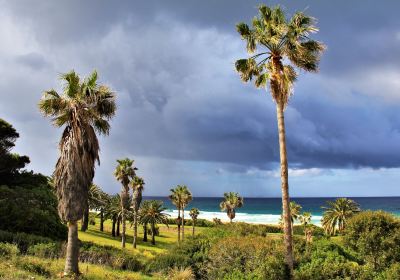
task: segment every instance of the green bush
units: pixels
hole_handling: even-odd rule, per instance
[[[140,271],[143,267],[142,263],[134,256],[111,246],[104,246],[96,245],[90,242],[83,242],[81,246],[80,251],[79,260],[82,262],[86,262],[94,264],[104,265],[109,266],[115,269],[127,270],[134,271]]]
[[[377,277],[376,279],[379,280],[396,280],[400,279],[400,263],[394,263]]]
[[[208,276],[212,279],[234,279],[232,275],[232,268],[236,268],[235,274],[247,275],[245,279],[287,279],[287,272],[285,268],[282,242],[260,237],[227,237],[212,245],[208,255],[208,262],[206,268]]]
[[[48,238],[31,234],[23,233],[16,233],[4,231],[0,230],[0,242],[11,243],[16,244],[19,249],[22,253],[26,253],[29,247],[36,244],[41,243],[50,243],[54,241],[49,238]]]
[[[312,230],[312,235],[315,237],[321,237],[325,236],[325,234],[323,228],[317,226],[312,224],[306,226]],[[303,235],[305,234],[304,231],[305,228],[304,225],[297,225],[293,227],[293,233],[296,235]]]
[[[398,249],[400,246],[400,221],[392,215],[382,211],[365,211],[353,216],[348,222],[344,237],[345,244],[357,253],[360,259],[364,260],[378,270],[385,269],[393,263],[400,262],[400,250]]]
[[[29,260],[28,261],[24,260],[20,260],[19,264],[18,262],[18,267],[22,268],[22,269],[27,271],[33,273],[43,276],[47,278],[50,277],[51,273],[41,264],[35,261]]]
[[[4,243],[0,243],[0,257],[13,257],[19,254],[19,250],[17,246],[12,244]]]
[[[60,243],[40,243],[32,246],[28,248],[27,253],[28,254],[43,258],[52,258],[52,259],[61,257],[62,251],[62,247]]]

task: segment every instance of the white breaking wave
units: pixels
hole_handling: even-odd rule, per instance
[[[236,213],[235,221],[250,223],[259,224],[270,224],[275,225],[279,224],[280,215],[272,214],[256,214],[240,213]],[[225,212],[213,212],[201,211],[197,219],[204,219],[212,221],[215,218],[217,218],[224,222],[230,221]],[[322,216],[312,216],[311,223],[320,226],[321,224],[321,220]],[[164,212],[169,214],[171,218],[176,218],[178,215],[178,210],[173,210],[169,209]],[[190,219],[189,211],[185,211],[185,219]]]

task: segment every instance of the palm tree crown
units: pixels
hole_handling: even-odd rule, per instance
[[[238,194],[240,193],[231,192],[227,192],[229,193],[224,193],[224,199],[220,204],[221,211],[226,211],[229,218],[231,222],[235,218],[236,208],[240,208],[242,207],[244,203],[244,199]]]
[[[88,77],[82,81],[73,70],[60,76],[64,83],[62,95],[53,89],[44,92],[43,98],[39,101],[39,110],[47,117],[51,117],[54,125],[58,127],[65,126],[59,145],[61,154],[57,162],[54,174],[54,184],[57,190],[59,204],[58,209],[61,218],[66,221],[75,221],[80,220],[88,202],[88,190],[94,176],[94,167],[95,161],[99,161],[99,145],[96,133],[103,134],[108,134],[110,129],[109,120],[114,116],[116,108],[114,94],[106,85],[97,85],[97,72],[95,71]]]
[[[341,232],[344,230],[348,219],[356,213],[361,211],[359,205],[354,201],[350,199],[346,198],[339,198],[334,201],[327,201],[328,207],[322,207],[325,211],[322,220],[322,225],[326,233],[332,235],[336,234],[337,230]]]
[[[321,54],[324,49],[324,45],[320,42],[310,39],[309,35],[318,31],[314,24],[315,19],[300,12],[296,12],[291,19],[286,19],[285,15],[282,9],[278,6],[271,8],[264,5],[259,5],[259,16],[254,18],[252,22],[252,29],[245,23],[239,23],[236,27],[238,32],[247,45],[247,51],[251,56],[249,58],[237,60],[235,64],[236,69],[239,73],[242,80],[246,82],[254,79],[254,83],[257,88],[265,87],[268,83],[271,94],[276,103],[286,106],[292,91],[292,86],[297,77],[296,69],[291,65],[284,65],[283,60],[285,59],[296,67],[303,70],[315,72],[318,68],[319,59]],[[256,53],[259,48],[260,52]]]
[[[137,168],[133,166],[134,162],[135,161],[128,158],[124,158],[126,159],[121,159],[117,160],[118,165],[117,166],[114,172],[114,176],[115,176],[117,180],[121,182],[123,186],[127,188],[130,181],[132,179],[135,177]]]
[[[290,209],[292,225],[295,223],[293,222],[299,219],[302,208],[301,205],[300,205],[293,201],[291,201],[290,204]]]
[[[196,221],[199,214],[200,214],[199,209],[195,208],[192,208],[189,213],[189,214],[193,221]]]

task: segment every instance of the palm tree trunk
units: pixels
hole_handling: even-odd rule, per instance
[[[151,242],[154,246],[155,244],[155,224],[153,223],[151,224],[152,232],[152,242]]]
[[[184,239],[184,207],[182,210],[182,242]]]
[[[116,235],[116,228],[115,230],[117,219],[114,217],[112,220],[112,232],[111,232],[113,237],[117,236]]]
[[[134,229],[133,244],[133,248],[136,248],[137,242],[137,211],[135,211],[134,214]]]
[[[121,219],[122,218],[118,217],[117,222],[117,227],[116,236],[120,236],[120,229]]]
[[[86,231],[88,227],[89,217],[89,209],[87,206],[87,209],[86,209],[82,218],[81,225],[81,231],[85,232]]]
[[[125,211],[126,211],[124,207],[123,206],[122,213],[121,221],[122,225],[122,236],[121,240],[122,248],[125,248],[126,244],[126,218]]]
[[[69,222],[68,227],[68,240],[66,254],[66,260],[65,264],[64,275],[79,274],[78,261],[79,254],[78,237],[78,226],[76,221],[72,222]]]
[[[195,223],[193,219],[192,232],[192,236],[196,235],[195,234]]]
[[[180,232],[181,228],[180,221],[180,208],[178,208],[178,241],[179,243],[181,239],[180,236]]]
[[[292,237],[291,220],[289,195],[288,174],[288,167],[286,147],[285,131],[284,114],[283,110],[285,105],[280,102],[277,105],[277,116],[279,137],[280,153],[281,175],[282,204],[283,211],[284,233],[284,245],[286,250],[285,255],[286,265],[287,265],[291,275],[292,275],[294,262]]]
[[[100,211],[100,231],[103,232],[104,230],[104,211],[102,208]]]
[[[144,224],[143,227],[144,232],[143,233],[143,241],[146,242],[147,242],[147,224]]]

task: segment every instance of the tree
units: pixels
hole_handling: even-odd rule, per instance
[[[102,192],[101,197],[102,203],[99,208],[99,212],[98,215],[100,219],[100,231],[104,232],[104,221],[106,220],[105,211],[105,210],[111,199],[111,196],[104,192]]]
[[[107,219],[111,219],[112,223],[112,229],[111,233],[114,238],[116,235],[116,225],[118,221],[121,214],[121,204],[120,206],[121,199],[119,194],[114,194],[116,195],[111,196],[104,210],[104,217]]]
[[[181,239],[181,225],[182,227],[182,239],[184,238],[184,209],[188,203],[192,200],[192,195],[187,186],[183,185],[177,185],[174,189],[170,189],[171,193],[169,196],[169,198],[173,204],[177,207],[178,211],[178,216],[177,220],[178,228],[178,241],[180,241]],[[180,215],[182,210],[182,220]]]
[[[220,204],[221,211],[226,211],[231,223],[234,218],[235,218],[236,208],[240,208],[242,207],[244,203],[244,199],[238,194],[240,193],[231,192],[227,192],[229,193],[224,193],[224,199]]]
[[[92,209],[96,209],[100,208],[103,203],[103,197],[102,199],[103,194],[102,190],[96,185],[95,184],[91,184],[89,189],[88,196],[88,207],[85,209],[84,214],[82,218],[81,231],[86,231],[88,227],[89,221],[89,210]]]
[[[137,229],[138,217],[138,213],[142,199],[142,194],[144,187],[144,180],[140,177],[135,176],[133,180],[131,182],[131,186],[133,190],[132,204],[134,229],[133,243],[133,247],[136,248],[137,242]]]
[[[143,241],[146,242],[147,242],[147,234],[148,224],[146,219],[144,220],[141,218],[145,215],[143,214],[147,212],[150,210],[148,210],[150,206],[150,200],[145,200],[141,205],[139,211],[139,221],[143,226]]]
[[[309,226],[311,222],[312,214],[309,212],[303,212],[298,218],[300,221],[304,229],[305,238],[308,243],[312,241],[312,230]]]
[[[128,158],[117,160],[118,164],[114,172],[114,175],[118,181],[120,181],[122,185],[121,196],[120,194],[121,202],[121,207],[122,213],[121,211],[122,234],[122,248],[125,248],[126,238],[126,219],[127,211],[125,210],[129,208],[129,183],[136,175],[135,170],[136,172],[137,168],[133,166],[135,160],[131,160]]]
[[[160,224],[162,223],[168,226],[168,219],[169,215],[162,212],[168,208],[163,207],[163,201],[152,200],[148,202],[148,206],[144,209],[142,209],[143,211],[141,214],[141,223],[146,224],[150,224],[151,228],[152,236],[152,244],[155,245],[155,237],[156,227],[155,229],[156,224]]]
[[[280,154],[282,201],[284,224],[284,240],[286,251],[286,263],[292,274],[294,262],[289,202],[288,165],[287,160],[285,127],[284,120],[284,111],[292,93],[293,85],[297,77],[295,67],[310,72],[316,72],[321,54],[324,49],[324,45],[317,41],[310,39],[310,34],[318,31],[314,24],[314,18],[306,15],[302,12],[296,12],[290,19],[286,19],[284,12],[279,6],[271,8],[262,4],[258,7],[259,15],[253,19],[251,28],[243,22],[236,25],[237,30],[242,39],[246,41],[249,58],[236,60],[235,67],[244,83],[253,80],[256,88],[268,88],[276,104],[279,138]]]
[[[293,235],[293,226],[295,221],[299,219],[301,210],[302,209],[301,205],[300,205],[293,201],[291,201],[289,205],[290,207],[291,223],[291,227],[292,233]]]
[[[199,209],[195,208],[192,208],[189,213],[190,217],[191,215],[192,221],[192,234],[194,237],[195,231],[195,226],[199,213],[200,215]]]
[[[59,144],[60,156],[56,164],[54,175],[54,184],[56,188],[58,200],[58,209],[61,219],[68,222],[68,241],[64,274],[79,274],[78,261],[79,249],[78,242],[77,221],[81,219],[86,208],[87,208],[89,187],[92,182],[95,171],[95,162],[99,162],[99,144],[96,133],[108,135],[110,128],[109,120],[114,116],[116,108],[114,93],[106,86],[97,84],[97,72],[93,71],[91,75],[82,81],[73,70],[60,76],[64,82],[63,93],[59,94],[53,89],[44,92],[43,98],[39,101],[39,107],[44,116],[51,117],[53,124],[58,127],[65,127]]]
[[[321,207],[326,210],[323,215],[322,221],[322,225],[326,233],[330,235],[335,235],[338,230],[341,234],[346,226],[347,220],[351,217],[356,213],[360,211],[359,205],[354,201],[350,199],[346,198],[339,198],[334,201],[327,201],[328,207]]]

